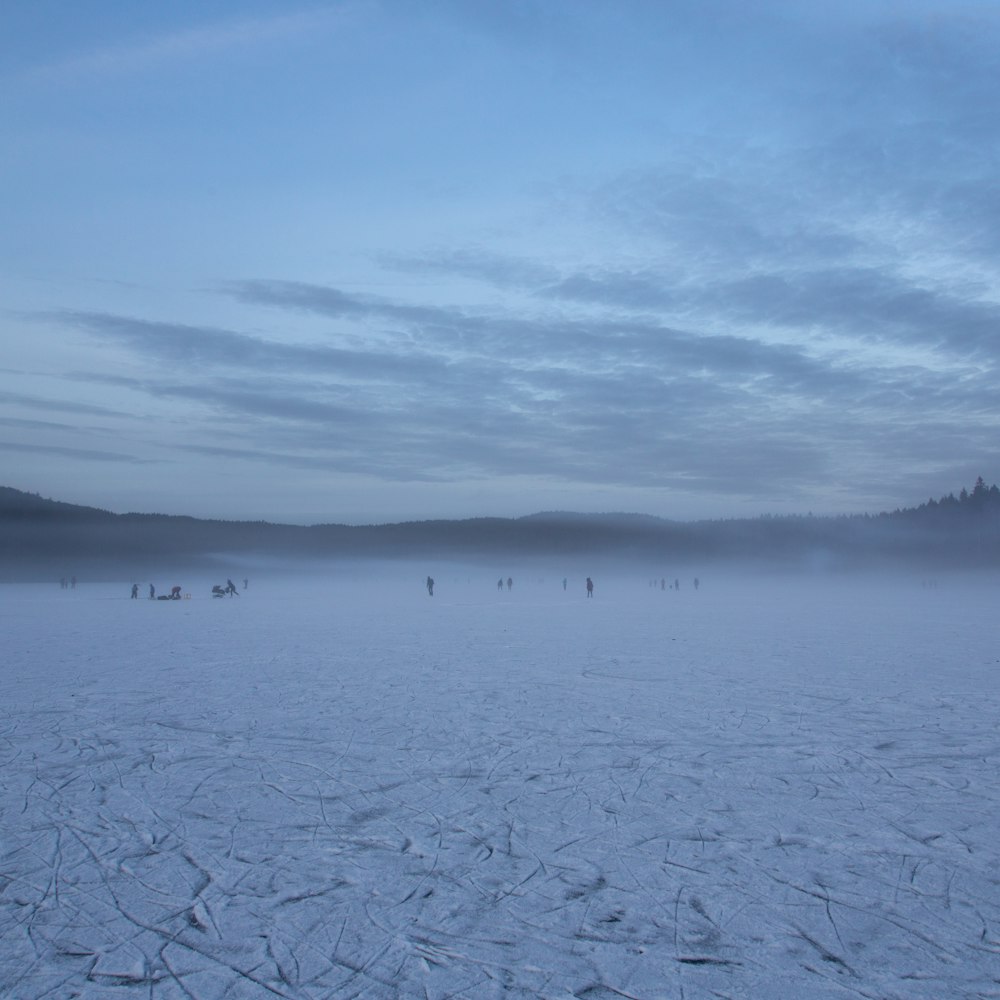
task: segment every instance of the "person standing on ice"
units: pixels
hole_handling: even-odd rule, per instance
[[[139,586],[137,583],[133,583],[131,590],[131,599],[138,599]]]
[[[586,582],[587,597],[592,599],[593,595],[594,585],[592,580],[588,575]]]
[[[502,576],[499,580],[498,578],[497,587],[498,591],[502,591],[504,585]]]
[[[155,591],[155,587],[151,582],[149,585],[149,599],[152,600],[156,597]]]
[[[506,583],[508,592],[510,592],[511,591],[513,582],[511,577],[508,577]]]
[[[426,585],[429,596],[433,597],[434,580],[431,576],[427,576]]]

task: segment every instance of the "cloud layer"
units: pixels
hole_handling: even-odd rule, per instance
[[[30,173],[31,157],[83,141],[50,102],[70,79],[83,122],[103,99],[122,114],[123,128],[97,126],[106,147],[81,146],[80,171],[89,191],[59,184],[43,210],[56,229],[47,247],[29,234],[7,250],[8,330],[19,346],[0,382],[6,452],[22,461],[28,479],[12,482],[117,509],[156,495],[162,508],[282,519],[524,513],[547,507],[624,508],[681,517],[793,510],[869,510],[922,500],[997,471],[1000,291],[995,276],[1000,199],[995,196],[999,15],[978,4],[741,5],[722,3],[633,7],[631,18],[607,20],[601,4],[520,4],[508,17],[443,2],[417,13],[391,5],[347,4],[328,18],[263,6],[258,16],[200,23],[194,15],[77,50],[44,51],[17,71],[12,129],[27,142],[8,168],[25,226],[56,166]],[[219,113],[216,135],[190,104],[171,110],[151,95],[175,79]],[[129,79],[157,108],[148,128],[107,89],[109,76]],[[167,135],[179,169],[174,181],[152,160]],[[241,89],[235,81],[262,57],[261,79]],[[222,78],[196,86],[190,73],[213,65]],[[361,107],[344,105],[348,70]],[[127,463],[145,469],[138,481],[114,472]],[[107,480],[81,496],[75,482]],[[241,511],[218,509],[239,494]],[[85,192],[102,214],[84,213]]]

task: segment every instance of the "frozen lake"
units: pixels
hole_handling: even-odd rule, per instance
[[[0,996],[13,998],[536,997],[793,1000],[856,997],[903,1000],[1000,997],[1000,586],[994,578],[854,581],[706,576],[699,591],[653,589],[645,578],[595,578],[595,599],[586,600],[582,577],[517,572],[511,593],[495,589],[500,571],[427,566],[381,574],[334,571],[297,580],[256,575],[238,598],[210,599],[210,580],[158,580],[158,591],[180,582],[193,598],[177,602],[131,601],[128,584],[0,585],[3,645],[0,735]],[[428,569],[438,579],[433,599],[422,587]]]

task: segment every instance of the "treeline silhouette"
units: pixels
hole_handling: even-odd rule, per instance
[[[298,526],[264,522],[209,520],[161,514],[117,513],[49,499],[8,487],[0,487],[0,577],[8,580],[44,578],[86,568],[92,575],[162,568],[213,568],[237,558],[309,559],[398,558],[476,559],[503,556],[574,559],[616,558],[651,565],[737,560],[790,566],[857,568],[879,564],[948,568],[1000,567],[1000,489],[978,478],[973,488],[910,508],[874,514],[836,516],[788,515],[740,519],[676,522],[646,515],[548,512],[517,518],[481,518],[421,521],[361,526],[334,524]]]

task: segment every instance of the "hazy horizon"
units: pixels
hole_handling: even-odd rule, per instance
[[[610,509],[600,510],[570,509],[538,509],[510,515],[491,514],[472,511],[452,517],[412,517],[395,520],[382,519],[373,520],[360,513],[353,519],[316,519],[308,520],[304,517],[281,520],[264,517],[237,517],[225,512],[206,515],[196,515],[169,509],[127,509],[120,504],[103,506],[84,502],[69,497],[49,495],[33,489],[27,489],[0,482],[0,486],[48,501],[95,509],[116,515],[162,516],[169,517],[192,517],[198,520],[254,523],[262,521],[277,526],[308,527],[336,526],[357,527],[371,527],[442,520],[520,520],[541,517],[594,517],[651,519],[693,525],[703,521],[764,520],[771,518],[836,518],[844,516],[872,517],[898,510],[918,508],[929,500],[935,502],[949,495],[957,496],[966,485],[915,501],[912,506],[896,503],[891,509],[830,512],[812,511],[762,511],[756,514],[730,515],[724,514],[673,518],[641,510]]]

